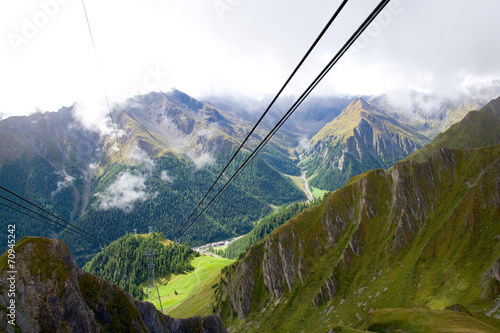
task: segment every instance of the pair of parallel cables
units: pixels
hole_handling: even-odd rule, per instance
[[[106,246],[106,241],[96,236],[91,234],[69,222],[59,217],[45,209],[2,186],[0,186],[0,189],[25,203],[22,204],[0,194],[0,198],[9,203],[0,202],[0,205],[9,209],[17,212],[55,228],[69,233],[75,236],[92,243],[97,244],[102,248]],[[25,206],[26,203],[30,206]]]
[[[378,5],[370,14],[338,52],[323,69],[274,127],[245,160],[232,176],[196,217],[191,223],[189,223],[192,218],[229,167],[248,140],[285,89],[318,43],[345,6],[349,0],[343,0],[343,1],[327,24],[316,39],[274,98],[233,155],[222,171],[188,218],[177,231],[176,236],[177,244],[185,235],[242,171],[255,157],[281,127],[316,87],[340,59],[356,41],[359,37],[367,28],[391,0],[382,0]],[[0,198],[26,211],[24,211],[0,202],[0,205],[18,212],[86,240],[99,245],[103,248],[107,242],[96,236],[93,235],[46,210],[26,199],[1,186],[1,189],[48,215],[42,214],[32,209],[20,204],[1,195]],[[85,13],[94,51],[95,47],[86,10]],[[113,126],[116,132],[116,127],[112,118]],[[108,109],[110,109],[108,100],[106,95]],[[34,216],[26,212],[27,211],[37,216]],[[82,0],[83,5],[85,10],[84,0]]]
[[[308,96],[348,50],[388,4],[391,0],[382,0],[331,60],[290,108],[274,127],[246,159],[233,175],[189,225],[188,223],[197,211],[233,161],[267,113],[271,108],[302,65],[333,22],[334,22],[349,0],[344,0],[315,41],[304,56],[270,104],[226,165],[215,181],[188,218],[179,229],[176,234],[176,239],[177,243],[181,242],[182,238],[189,230],[201,217],[205,212],[227,188],[232,182],[241,172],[255,157],[281,127]]]

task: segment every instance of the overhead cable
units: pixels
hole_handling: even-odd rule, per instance
[[[387,5],[391,0],[382,0],[379,4],[364,21],[339,51],[324,68],[316,78],[309,86],[280,120],[273,128],[252,153],[238,169],[228,181],[218,192],[214,198],[213,198],[196,218],[185,230],[180,233],[179,241],[187,232],[199,219],[203,214],[224,191],[229,185],[253,159],[255,156],[280,128],[293,113],[328,73],[339,60],[356,41],[359,37]]]
[[[231,158],[227,163],[217,178],[210,187],[191,214],[179,229],[179,233],[183,229],[193,216],[215,186],[246,143],[264,118],[298,71],[309,56],[310,54],[338,16],[349,0],[344,0],[327,23],[316,39],[305,54],[271,102],[264,112],[250,131]]]

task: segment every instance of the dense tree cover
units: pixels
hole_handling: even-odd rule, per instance
[[[287,154],[288,152],[282,150],[272,144],[265,147],[260,153],[261,157],[266,160],[269,164],[277,170],[285,174],[296,176],[300,176],[301,171],[295,162],[291,160]]]
[[[87,189],[83,178],[73,174],[73,180],[63,186],[65,178],[49,163],[36,155],[5,164],[0,167],[0,184],[29,199],[75,225],[110,242],[136,229],[141,233],[147,232],[148,226],[172,239],[176,237],[179,230],[232,155],[220,153],[215,157],[215,163],[199,169],[190,161],[171,155],[153,159],[154,166],[148,170],[141,164],[132,166],[109,162],[100,171]],[[195,246],[249,232],[257,221],[271,212],[270,205],[281,205],[305,199],[303,192],[294,185],[290,179],[282,174],[264,157],[257,156],[188,232],[181,241]],[[19,238],[26,235],[58,237],[67,243],[77,264],[82,265],[91,259],[99,250],[98,246],[67,232],[63,232],[0,206],[1,225],[17,222]],[[131,202],[125,210],[123,206],[103,207],[101,202],[105,196],[115,195],[118,201],[125,193],[111,193],[109,189],[124,172],[143,178],[145,187],[142,191],[145,199]],[[241,153],[226,174],[231,175],[249,154]],[[225,176],[207,199],[206,204],[228,178]],[[68,173],[77,167],[68,162],[65,168]],[[283,159],[283,152],[278,152],[276,160]],[[137,193],[139,189],[130,189],[128,194]],[[131,187],[125,181],[124,187]],[[279,150],[273,148],[268,153]],[[87,208],[81,213],[81,207]]]
[[[72,201],[74,200],[73,192],[68,188],[56,186],[58,181],[62,181],[62,177],[57,174],[57,170],[50,165],[47,161],[38,156],[29,156],[23,155],[20,159],[15,162],[9,162],[0,166],[0,184],[15,193],[27,198],[47,210],[66,220],[71,219],[71,215],[74,210],[74,205]],[[0,205],[0,227],[6,230],[8,224],[16,224],[16,236],[18,240],[25,235],[32,235],[50,237],[56,235],[58,229],[49,227],[41,222],[33,219]],[[0,189],[0,195],[26,207],[27,203]],[[23,209],[18,206],[3,199],[0,202],[11,207],[21,210]],[[5,242],[2,242],[3,246],[7,245],[6,237],[7,233],[3,233],[1,237],[5,237]],[[41,217],[26,211],[28,213],[40,219]]]
[[[309,182],[311,186],[324,190],[333,191],[340,188],[346,184],[353,176],[361,174],[368,170],[380,168],[381,166],[380,162],[373,157],[368,155],[364,157],[363,163],[350,154],[345,152],[344,156],[344,161],[342,169],[330,166],[325,166],[325,161],[334,161],[337,156],[342,156],[342,152],[346,147],[346,143],[339,143],[334,147],[328,148],[326,156],[322,156],[317,158],[309,159],[302,163],[304,168],[308,169],[307,177],[310,177],[317,173]]]
[[[147,249],[155,250],[158,255],[154,260],[154,264],[155,276],[158,278],[167,276],[173,273],[180,273],[194,269],[187,260],[189,256],[197,254],[188,245],[178,245],[174,242],[168,241],[164,235],[160,233],[153,233],[148,235],[140,235],[128,234],[113,242],[86,264],[83,268],[85,271],[117,284],[136,298],[142,299],[143,295],[141,284],[146,282],[148,273],[147,264],[147,260],[144,254]]]
[[[246,235],[230,244],[223,253],[216,253],[230,259],[236,259],[250,246],[263,239],[277,228],[285,223],[294,216],[311,207],[315,206],[321,202],[321,199],[317,199],[308,203],[303,202],[301,203],[295,203],[289,206],[282,207],[276,211],[260,220],[256,226]]]

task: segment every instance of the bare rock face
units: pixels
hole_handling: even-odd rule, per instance
[[[224,293],[229,296],[238,317],[242,319],[245,318],[250,311],[251,307],[251,298],[254,288],[256,276],[255,275],[259,267],[260,252],[258,248],[252,248],[249,253],[248,260],[246,260],[239,265],[234,273],[238,278],[233,280],[224,287]],[[251,258],[256,258],[258,261],[252,261]]]
[[[16,255],[15,298],[9,297],[7,279],[10,276],[7,269],[7,254],[2,255],[0,262],[1,271],[0,276],[0,308],[6,309],[11,299],[15,299],[16,309],[15,327],[7,323],[7,311],[0,311],[0,330],[10,332],[118,332],[202,332],[209,333],[227,332],[219,316],[195,317],[184,319],[176,319],[163,315],[150,303],[135,300],[118,286],[85,272],[74,264],[66,245],[62,241],[40,238],[24,237],[15,247]]]
[[[331,277],[327,279],[325,283],[321,288],[317,295],[313,298],[312,302],[311,302],[313,306],[318,307],[322,306],[324,304],[335,296],[339,289],[339,286],[337,282],[333,276],[332,275]],[[332,274],[333,275],[333,271]]]

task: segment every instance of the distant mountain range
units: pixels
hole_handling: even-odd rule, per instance
[[[138,296],[146,270],[129,267],[128,257],[141,258],[142,249],[153,244],[128,234],[90,261],[97,249],[63,231],[57,234],[38,222],[0,206],[0,225],[16,224],[16,239],[29,234],[64,238],[70,249],[59,241],[27,236],[16,244],[16,266],[19,271],[18,321],[23,330],[114,331],[199,331],[225,332],[221,318],[229,331],[268,332],[365,332],[382,331],[435,332],[452,331],[497,332],[500,328],[500,158],[500,98],[466,114],[462,111],[474,105],[456,100],[422,116],[418,110],[408,116],[385,104],[384,97],[338,99],[332,116],[312,100],[307,114],[314,119],[313,130],[308,130],[304,120],[289,124],[272,142],[184,238],[193,245],[250,231],[256,221],[278,206],[307,199],[298,182],[304,172],[312,187],[334,190],[320,202],[285,207],[261,222],[245,240],[250,246],[233,265],[224,268],[219,284],[203,287],[203,293],[213,293],[213,311],[220,316],[179,320],[160,315],[151,305],[134,300],[120,288],[83,271],[73,263],[69,250],[80,265],[116,281]],[[51,113],[39,113],[26,117],[13,117],[0,121],[0,184],[87,230],[111,241],[139,228],[139,233],[149,226],[171,239],[253,124],[255,114],[245,111],[240,118],[238,108],[221,101],[212,103],[200,101],[176,90],[139,96],[113,108],[110,119],[94,128],[81,122],[79,104]],[[185,270],[191,250],[162,238],[154,239],[159,249],[175,255],[169,263],[165,254],[158,266],[163,275]],[[239,163],[273,124],[268,119],[237,158]],[[8,285],[0,283],[0,307],[6,308]],[[0,273],[6,281],[7,252],[0,259]],[[128,281],[120,281],[129,271],[136,274]],[[347,103],[336,115],[335,108]]]
[[[102,235],[112,241],[135,229],[145,233],[149,225],[172,239],[237,147],[252,127],[259,113],[267,106],[265,98],[256,104],[249,100],[211,97],[213,102],[197,100],[175,89],[167,93],[161,92],[138,96],[114,107],[110,115],[99,123],[86,124],[82,119],[86,107],[78,103],[55,112],[38,113],[24,117],[11,117],[0,121],[0,184],[38,204],[66,220],[74,223],[90,232]],[[328,190],[339,188],[353,176],[374,168],[387,168],[430,141],[407,118],[395,116],[396,108],[383,109],[383,98],[358,99],[351,97],[315,97],[306,102],[226,192],[206,213],[183,240],[194,245],[222,239],[248,232],[257,220],[282,205],[307,199],[306,194],[297,184],[303,171],[313,187]],[[28,235],[55,236],[57,232],[36,221],[0,206],[1,224],[19,223],[19,236]],[[291,98],[284,98],[258,128],[235,161],[240,163],[256,146],[291,103]],[[97,250],[63,232],[59,235],[68,242],[79,264],[88,261]],[[434,114],[451,114],[450,108],[437,108]],[[236,165],[228,169],[227,173],[236,171]],[[450,117],[457,120],[462,116]]]
[[[251,124],[199,101],[177,90],[166,93],[153,93],[130,100],[124,105],[119,105],[112,110],[113,125],[109,119],[104,129],[85,126],[78,118],[79,104],[55,112],[39,113],[26,117],[11,117],[0,122],[0,184],[33,201],[66,220],[75,223],[89,232],[101,235],[111,241],[135,229],[145,233],[149,225],[173,238],[218,174],[236,147],[250,129]],[[229,237],[249,231],[254,222],[271,211],[270,205],[278,205],[306,199],[306,195],[285,174],[300,176],[300,170],[295,161],[293,146],[297,144],[293,135],[281,133],[277,141],[272,142],[240,176],[213,207],[201,218],[184,240],[203,243]],[[38,221],[27,218],[2,206],[0,212],[2,224],[18,222],[18,236],[29,235],[51,236],[54,232]],[[89,250],[90,246],[63,234],[79,262],[83,265],[97,249]],[[264,133],[259,129],[237,159],[240,163]],[[233,166],[228,172],[234,171],[237,166]]]

